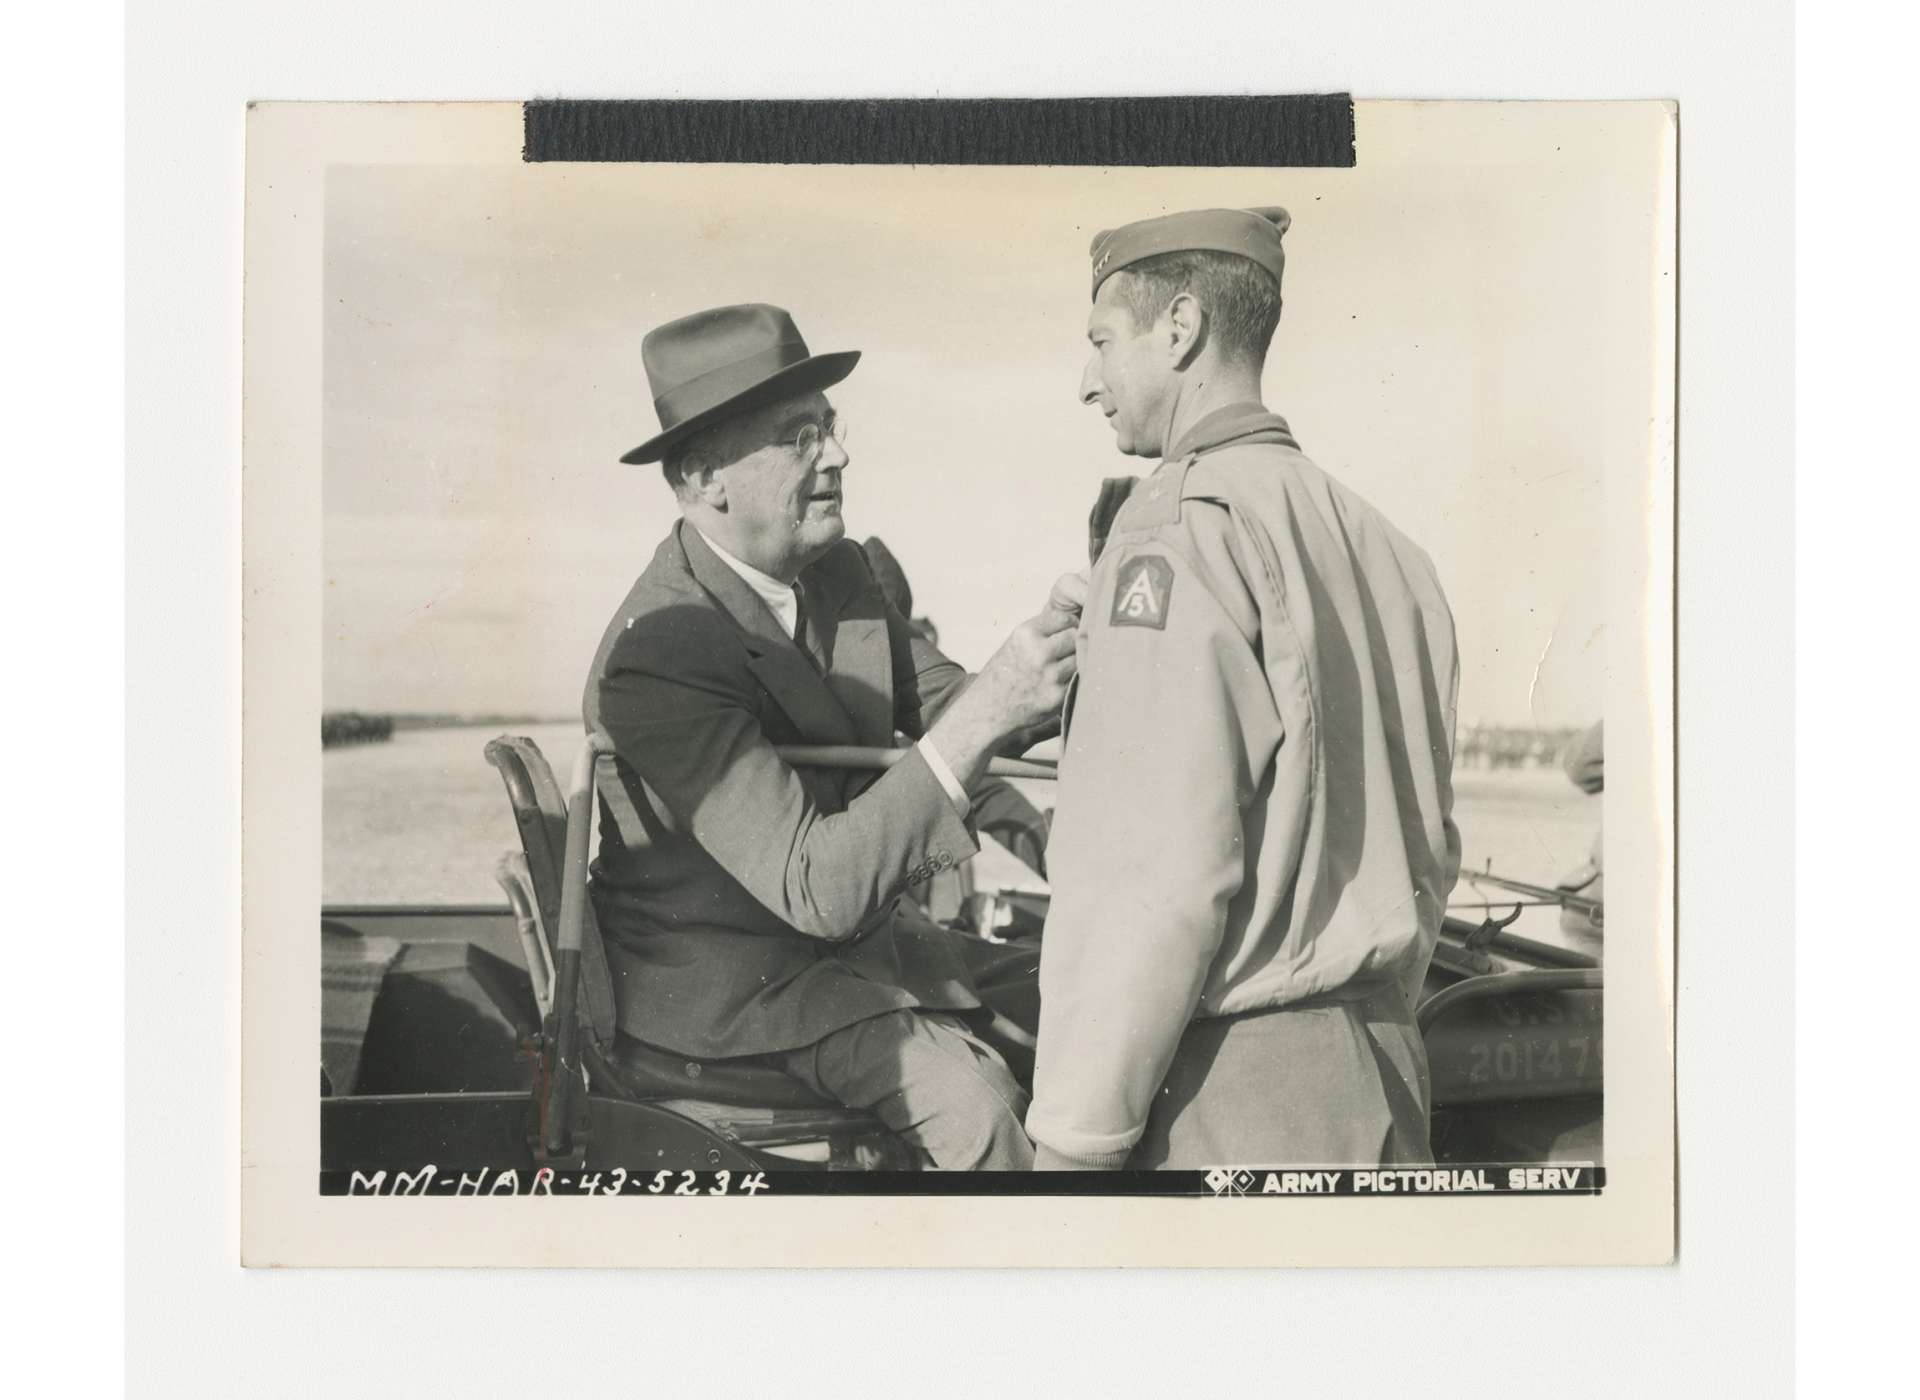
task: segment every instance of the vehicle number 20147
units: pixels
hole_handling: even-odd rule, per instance
[[[1550,1036],[1474,1041],[1469,1045],[1467,1077],[1469,1083],[1583,1080],[1601,1073],[1602,1042],[1598,1036]]]

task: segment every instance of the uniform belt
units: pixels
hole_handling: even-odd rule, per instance
[[[1216,1016],[1195,1017],[1196,1020],[1229,1022],[1276,1016],[1292,1012],[1337,1009],[1352,1011],[1368,1019],[1380,1019],[1413,1022],[1412,1012],[1399,997],[1396,988],[1385,983],[1361,987],[1348,986],[1276,1006],[1262,1007]]]

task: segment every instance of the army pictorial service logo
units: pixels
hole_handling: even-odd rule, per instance
[[[1161,630],[1165,628],[1173,581],[1173,571],[1167,560],[1159,556],[1148,555],[1127,561],[1120,568],[1110,620],[1112,626],[1146,627]]]
[[[1217,1167],[1208,1171],[1205,1178],[1206,1183],[1216,1196],[1245,1196],[1254,1185],[1256,1180],[1252,1172],[1244,1168]]]

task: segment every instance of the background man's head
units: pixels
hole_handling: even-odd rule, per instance
[[[884,599],[900,616],[907,619],[915,632],[932,645],[938,646],[938,629],[929,617],[914,617],[912,589],[903,567],[887,545],[878,536],[868,537],[862,547]]]
[[[1080,384],[1081,402],[1100,407],[1114,429],[1119,450],[1137,456],[1159,456],[1171,447],[1166,437],[1182,395],[1200,383],[1250,385],[1255,393],[1281,309],[1282,236],[1290,220],[1282,209],[1197,211],[1144,221],[1100,234],[1093,242],[1094,299],[1086,331],[1093,350]]]

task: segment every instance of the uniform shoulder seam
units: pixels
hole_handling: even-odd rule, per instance
[[[1178,522],[1181,517],[1185,478],[1195,459],[1190,456],[1165,463],[1134,487],[1113,521],[1109,537],[1110,541],[1126,536],[1153,532]]]
[[[1235,495],[1231,468],[1239,462],[1255,454],[1265,455],[1267,450],[1277,448],[1300,455],[1298,448],[1276,443],[1250,443],[1226,446],[1196,458],[1183,479],[1182,494],[1184,499],[1233,499]]]

